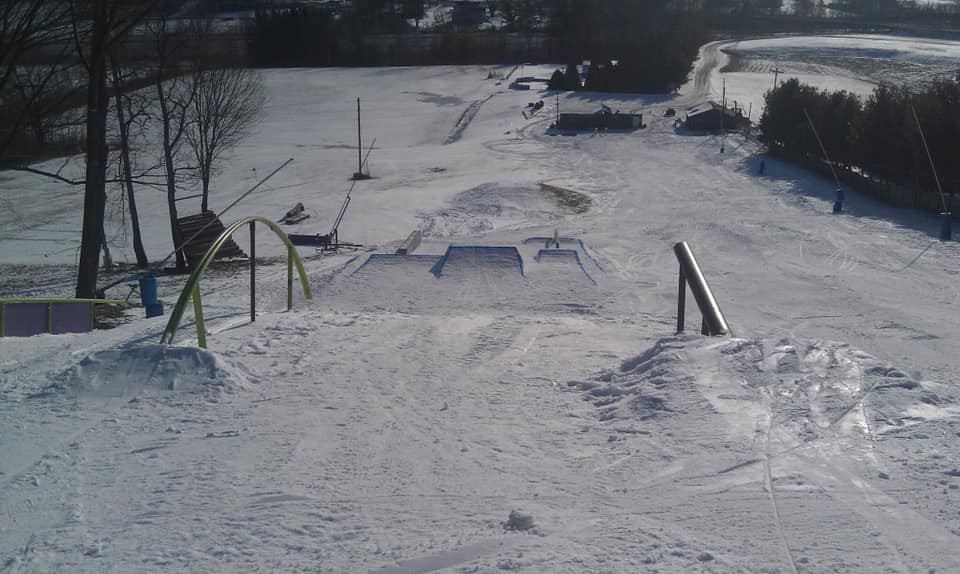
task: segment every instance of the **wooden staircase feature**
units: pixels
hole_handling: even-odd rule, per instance
[[[190,239],[183,251],[191,268],[195,267],[218,237],[225,231],[225,227],[219,219],[215,212],[206,211],[199,214],[178,218],[181,234],[184,240]],[[217,253],[215,259],[247,258],[247,257],[232,238],[228,238]],[[200,229],[204,229],[197,236],[193,237]]]

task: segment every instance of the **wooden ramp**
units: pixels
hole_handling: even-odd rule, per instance
[[[185,246],[183,250],[189,265],[192,269],[200,261],[213,242],[225,231],[225,227],[214,212],[208,211],[198,214],[184,217],[178,219],[182,237],[190,240]],[[247,257],[232,238],[228,238],[216,255],[215,259],[245,258]],[[193,237],[199,231],[201,233]]]

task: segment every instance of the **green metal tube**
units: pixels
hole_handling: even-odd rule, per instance
[[[199,283],[194,285],[192,296],[197,332],[198,345],[202,348],[206,348],[206,338],[205,325],[203,315]]]
[[[199,283],[200,278],[218,251],[232,234],[245,225],[255,222],[266,224],[281,239],[288,249],[288,255],[293,261],[299,275],[302,289],[306,299],[311,300],[312,294],[303,265],[301,258],[285,233],[276,223],[263,217],[253,216],[242,218],[229,225],[214,242],[200,261],[192,273],[175,305],[161,339],[161,343],[171,343],[190,299],[194,289]],[[288,301],[292,306],[292,281],[288,291]]]
[[[292,253],[292,249],[288,248],[287,275],[287,309],[288,311],[292,310],[293,298],[292,294],[293,272],[293,260],[294,254]]]

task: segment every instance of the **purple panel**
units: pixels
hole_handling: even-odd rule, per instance
[[[53,313],[52,332],[55,334],[68,333],[82,333],[90,331],[90,303],[80,302],[71,302],[67,303],[53,303]]]
[[[4,336],[30,336],[47,332],[47,303],[6,303],[4,317]]]

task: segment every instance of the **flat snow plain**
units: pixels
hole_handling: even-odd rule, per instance
[[[756,145],[733,135],[725,140],[676,130],[665,109],[686,110],[717,88],[710,54],[676,96],[559,94],[561,110],[595,111],[601,102],[621,111],[643,111],[647,128],[630,133],[548,135],[557,100],[550,94],[513,91],[482,67],[286,70],[266,73],[269,105],[259,132],[244,143],[217,182],[212,206],[219,210],[286,158],[296,161],[228,215],[278,216],[300,200],[312,216],[292,232],[327,233],[355,169],[354,98],[362,99],[374,179],[358,184],[340,231],[343,239],[389,254],[413,228],[426,232],[419,255],[439,257],[450,244],[518,246],[525,275],[502,258],[466,260],[435,277],[430,257],[366,261],[368,251],[321,257],[303,248],[314,296],[283,312],[286,274],[281,243],[261,231],[256,252],[271,258],[257,272],[259,316],[251,325],[245,305],[250,277],[243,267],[222,266],[203,281],[210,349],[199,350],[189,313],[174,346],[157,345],[167,316],[88,334],[0,340],[0,572],[731,572],[950,572],[960,570],[960,398],[957,386],[960,247],[936,240],[934,216],[886,207],[851,192],[843,215],[831,215],[833,184],[768,157],[763,177]],[[2,264],[27,276],[15,292],[69,292],[79,226],[78,191],[46,181],[4,174]],[[689,241],[735,333],[727,339],[675,334],[677,271],[672,245]],[[141,193],[150,253],[157,260],[168,251],[162,194]],[[582,269],[568,257],[534,258],[540,245],[524,239],[551,236],[556,228],[581,259]],[[119,215],[109,230],[115,256],[130,260]],[[163,279],[160,296],[171,306],[185,280]],[[528,121],[520,109],[542,96],[545,107]],[[542,181],[572,192],[560,196],[540,189]],[[524,75],[546,76],[553,68],[525,68]],[[688,327],[699,323],[696,309],[688,309]]]

